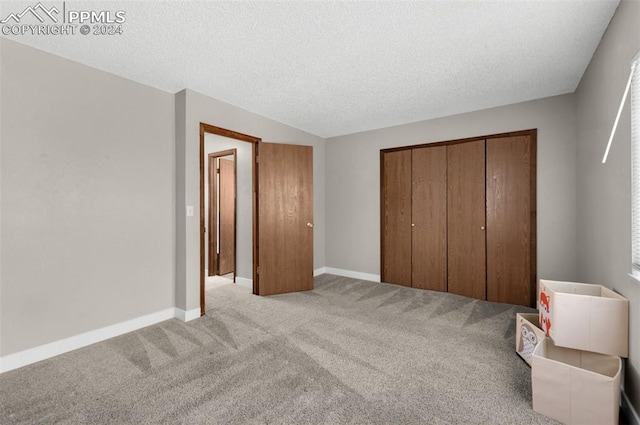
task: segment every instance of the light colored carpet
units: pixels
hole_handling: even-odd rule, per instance
[[[531,411],[530,369],[514,352],[515,313],[531,309],[481,301],[454,295],[325,275],[316,278],[314,291],[266,297],[252,296],[249,290],[229,283],[213,284],[207,292],[208,315],[188,323],[172,320],[0,375],[0,423],[5,424],[130,424],[278,423],[297,424],[387,423],[470,424],[541,424],[556,423]]]

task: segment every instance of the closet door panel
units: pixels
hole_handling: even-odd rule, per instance
[[[532,184],[535,184],[535,153],[530,135],[504,138],[488,139],[486,147],[487,213],[487,300],[529,306],[533,306],[535,299],[535,273],[532,273],[532,238],[535,232],[535,200],[531,200]]]
[[[446,146],[418,148],[412,150],[412,286],[418,288],[441,291],[447,291],[447,150]]]
[[[382,281],[411,287],[411,157],[411,149],[382,153],[382,212],[383,216],[382,237]]]
[[[485,191],[485,140],[447,145],[447,176],[448,252],[448,292],[480,299],[486,299]]]

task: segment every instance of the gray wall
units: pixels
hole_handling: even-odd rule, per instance
[[[631,219],[630,210],[631,154],[630,105],[627,101],[607,163],[603,165],[601,161],[629,73],[631,60],[640,47],[640,2],[622,0],[576,92],[578,127],[577,183],[578,203],[578,280],[602,284],[618,291],[630,300],[630,352],[625,375],[625,390],[636,410],[640,413],[640,283],[628,277],[631,270]]]
[[[186,311],[199,307],[199,164],[198,160],[199,122],[204,122],[260,137],[265,141],[314,145],[314,267],[324,267],[324,139],[187,90],[173,95],[1,38],[1,58],[2,112],[0,187],[2,195],[0,281],[0,355],[6,355],[176,306]],[[186,218],[185,205],[194,205],[195,216]]]
[[[380,219],[379,214],[380,176],[379,149],[538,128],[537,196],[538,220],[537,230],[538,242],[538,277],[552,279],[574,279],[576,275],[576,229],[575,225],[576,207],[576,148],[574,102],[572,94],[549,98],[389,128],[328,139],[326,147],[327,162],[326,179],[327,207],[327,266],[342,269],[380,275]]]
[[[174,307],[174,198],[175,186],[174,163],[174,100],[173,95],[1,38],[1,142],[0,190],[2,194],[0,290],[3,294],[0,309],[1,355],[6,355],[161,310]]]
[[[265,142],[272,142],[307,145],[313,145],[314,210],[314,269],[325,267],[325,142],[321,138],[190,90],[184,90],[176,94],[176,171],[177,175],[176,200],[176,237],[177,241],[176,258],[176,306],[184,310],[191,310],[199,307],[199,275],[200,271],[199,230],[199,126],[201,122],[261,138]],[[192,217],[185,217],[186,205],[193,205],[196,214]]]
[[[252,259],[253,261],[252,241],[252,144],[246,142],[210,134],[205,134],[205,154],[227,150],[236,149],[237,166],[236,193],[236,201],[237,205],[236,216],[236,277],[252,280],[253,276]],[[207,194],[209,189],[208,180],[208,161],[205,161],[205,224],[208,238],[209,227],[208,223],[209,205]],[[208,246],[205,242],[205,268],[208,268]],[[234,156],[224,157],[232,160]]]

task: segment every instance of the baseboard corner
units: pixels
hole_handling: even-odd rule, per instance
[[[236,277],[236,281],[235,283],[239,286],[251,289],[253,289],[253,281],[254,280],[237,276]]]
[[[175,318],[176,318],[184,322],[188,322],[195,319],[200,318],[201,314],[200,308],[198,308],[192,309],[187,311],[177,308],[175,310]]]
[[[321,267],[314,270],[313,275],[315,277],[326,273],[326,267]]]

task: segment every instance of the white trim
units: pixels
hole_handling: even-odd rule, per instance
[[[253,283],[252,279],[245,278],[236,276],[236,284],[239,286],[249,288],[249,289],[253,289]]]
[[[176,318],[184,322],[187,322],[198,318],[201,317],[201,313],[200,308],[192,309],[187,311],[180,309],[176,308],[175,311],[175,318]]]
[[[0,357],[0,373],[6,372],[77,349],[161,322],[178,317],[178,311],[183,311],[172,307],[164,310],[87,332],[12,354]]]
[[[634,408],[624,390],[622,388],[621,393],[622,397],[621,398],[621,408],[624,413],[629,425],[640,425],[640,417]]]
[[[325,267],[325,273],[358,279],[378,282],[382,281],[380,275],[366,273],[335,268],[329,267]]]
[[[326,267],[320,267],[322,268],[315,269],[313,273],[314,278],[315,277],[326,273]]]

